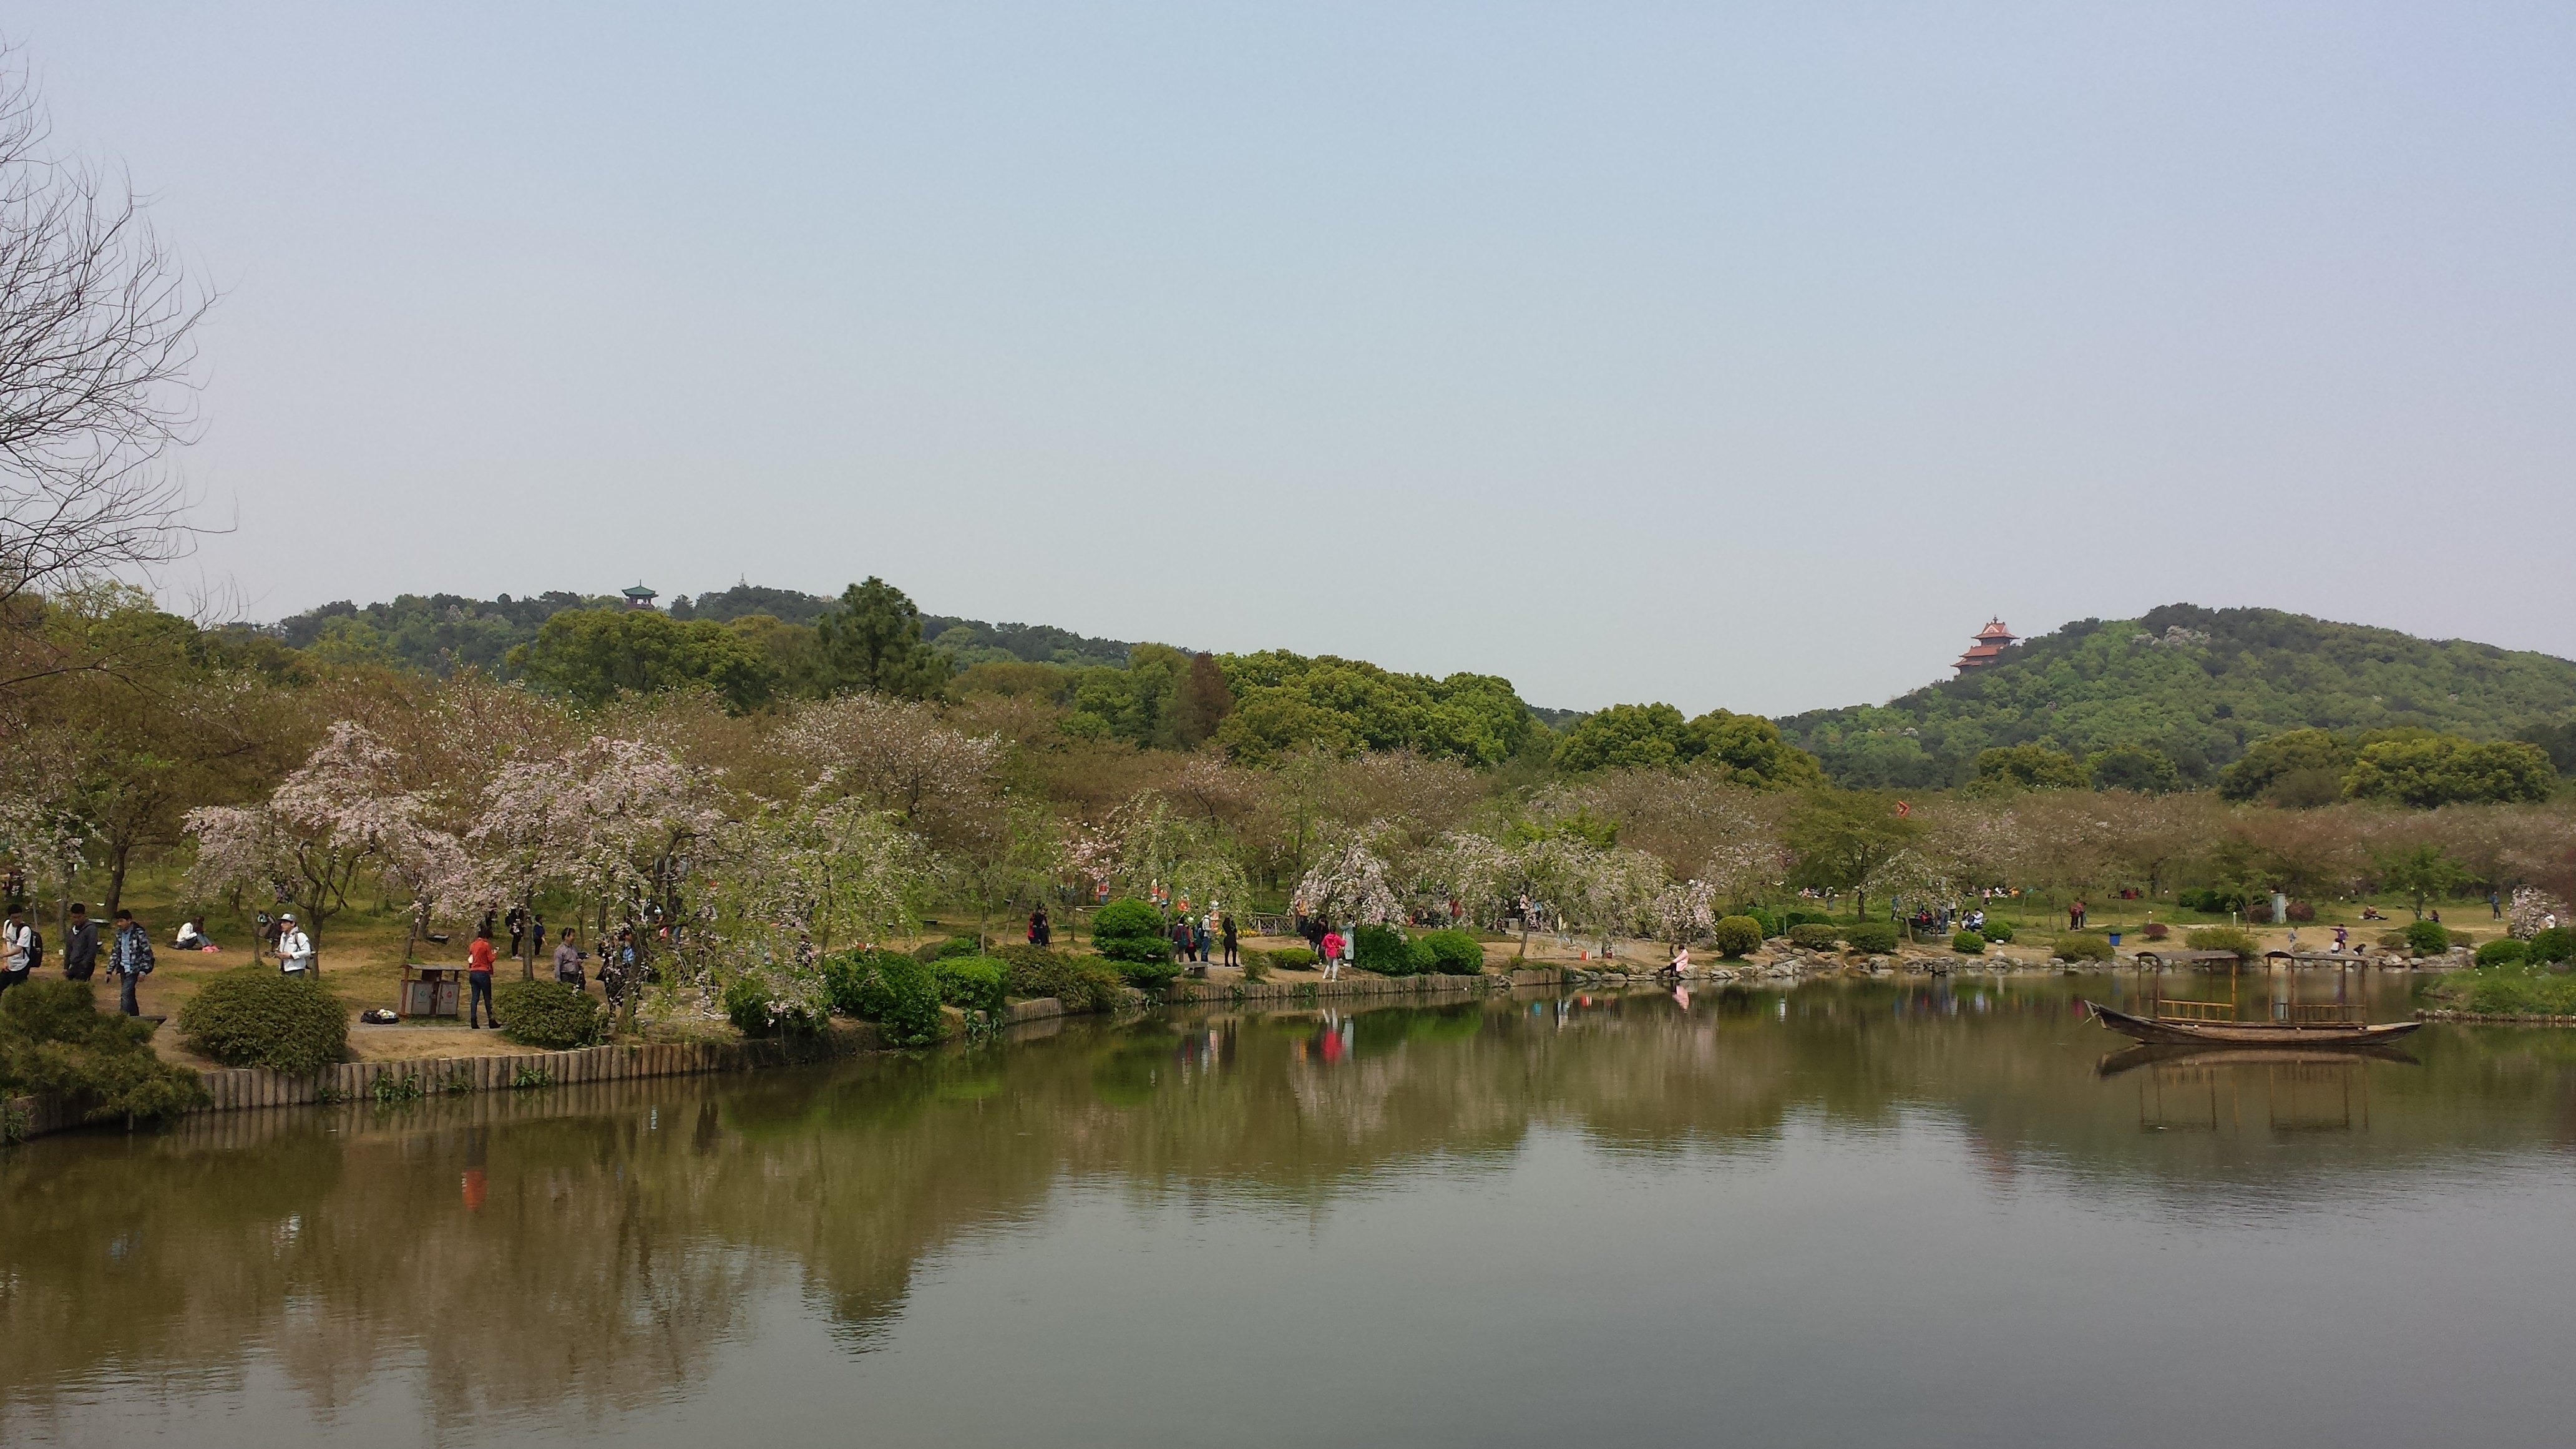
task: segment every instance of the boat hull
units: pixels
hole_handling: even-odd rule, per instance
[[[2378,1024],[2295,1025],[2268,1023],[2184,1022],[2143,1018],[2087,1000],[2084,1005],[2105,1027],[2143,1042],[2211,1046],[2276,1047],[2285,1046],[2320,1047],[2361,1046],[2388,1042],[2417,1030],[2421,1023],[2414,1021]]]

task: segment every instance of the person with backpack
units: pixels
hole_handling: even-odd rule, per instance
[[[24,983],[41,957],[41,938],[26,920],[23,908],[14,904],[8,909],[4,922],[0,920],[0,994],[15,985]]]
[[[155,957],[148,933],[134,918],[130,910],[121,909],[116,913],[112,940],[109,949],[109,969],[119,982],[119,1011],[130,1017],[140,1015],[137,996],[140,980],[154,969]]]
[[[97,924],[89,918],[84,903],[73,903],[69,909],[69,919],[64,944],[63,967],[66,980],[85,981],[93,977],[100,948]]]
[[[314,950],[309,936],[291,913],[281,915],[276,950],[282,974],[299,976],[308,973],[313,967]]]

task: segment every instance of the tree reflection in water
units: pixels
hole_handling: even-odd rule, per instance
[[[2260,1179],[2273,1202],[2329,1201],[2352,1172],[2401,1173],[2469,1150],[2565,1143],[2576,1129],[2567,1085],[2576,1050],[2559,1034],[2426,1030],[2413,1065],[2369,1064],[2367,1123],[2278,1152],[2260,1112],[2199,1133],[2143,1132],[2134,1083],[2095,1075],[2113,1040],[2077,1015],[2061,984],[1814,987],[1791,996],[1709,991],[1686,1010],[1669,995],[1496,1000],[1450,1007],[1069,1022],[1000,1047],[726,1079],[684,1079],[436,1101],[202,1116],[165,1135],[50,1138],[0,1156],[0,1340],[12,1344],[0,1428],[44,1425],[60,1399],[108,1385],[174,1397],[238,1387],[254,1356],[270,1363],[326,1419],[378,1374],[410,1365],[433,1426],[515,1405],[602,1418],[689,1393],[717,1344],[754,1332],[749,1304],[790,1287],[857,1353],[883,1340],[924,1260],[965,1238],[1037,1225],[1065,1184],[1109,1185],[1145,1206],[1206,1203],[1300,1216],[1334,1212],[1393,1173],[1435,1159],[1460,1172],[1502,1171],[1538,1131],[1573,1132],[1601,1152],[1648,1159],[1770,1153],[1793,1118],[1868,1130],[1934,1112],[1964,1127],[1995,1171],[2038,1163],[2091,1190],[2189,1197]]]

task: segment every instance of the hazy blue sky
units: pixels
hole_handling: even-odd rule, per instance
[[[1282,5],[81,4],[2,5],[71,143],[123,161],[227,298],[207,336],[206,435],[185,466],[237,532],[202,553],[267,618],[340,597],[768,583],[825,591],[878,572],[936,611],[1218,648],[1341,652],[1412,670],[1502,672],[1544,705],[1652,698],[1775,712],[1882,697],[1937,676],[1990,613],[2028,632],[2173,601],[2264,605],[2576,656],[2576,7],[2563,4],[2011,6]]]

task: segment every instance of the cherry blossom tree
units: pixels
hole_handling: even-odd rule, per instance
[[[416,925],[429,895],[449,888],[455,859],[453,841],[422,823],[427,805],[419,794],[400,789],[397,756],[374,733],[353,721],[334,722],[320,745],[262,804],[200,807],[187,815],[186,831],[198,842],[191,884],[208,892],[250,885],[272,886],[296,907],[300,922],[319,945],[325,923],[347,907],[347,893],[368,871],[391,868],[416,885]]]
[[[1389,867],[1365,833],[1354,831],[1329,844],[1298,884],[1296,895],[1306,911],[1338,924],[1399,926],[1405,918],[1404,899],[1390,880]]]
[[[778,731],[773,746],[801,772],[803,788],[859,800],[936,839],[989,802],[1005,747],[999,736],[973,736],[945,725],[930,705],[863,694],[838,697],[800,707]]]
[[[511,905],[532,913],[541,895],[555,887],[574,894],[604,936],[617,913],[638,914],[648,900],[671,904],[691,846],[722,823],[708,773],[692,769],[669,748],[640,741],[597,736],[568,750],[513,759],[485,787],[482,813],[464,837],[475,862],[470,895],[487,910]],[[533,975],[534,941],[522,956],[523,975]]]

